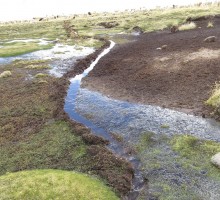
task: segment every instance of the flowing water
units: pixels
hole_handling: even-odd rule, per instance
[[[101,136],[106,139],[109,140],[110,144],[108,145],[109,149],[113,151],[116,154],[123,157],[130,162],[131,162],[134,168],[135,172],[133,182],[133,186],[132,190],[128,196],[127,198],[130,199],[135,199],[138,197],[139,191],[143,188],[144,184],[144,179],[143,181],[142,175],[139,169],[140,167],[140,163],[138,159],[133,156],[127,154],[125,148],[124,150],[123,144],[119,142],[107,131],[103,128],[101,128],[93,123],[89,120],[79,114],[76,110],[76,100],[78,92],[80,88],[80,84],[82,79],[83,78],[91,71],[101,58],[105,55],[114,47],[115,43],[111,41],[110,47],[104,50],[96,59],[82,74],[78,75],[71,79],[71,83],[68,90],[67,96],[65,100],[65,106],[64,108],[65,112],[69,114],[70,118],[85,125],[86,126],[91,129],[92,133],[96,135]]]

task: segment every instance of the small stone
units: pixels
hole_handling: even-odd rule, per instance
[[[211,158],[211,160],[212,164],[219,168],[220,168],[220,152],[216,154]]]
[[[214,36],[210,36],[208,37],[203,41],[206,42],[215,42],[217,38]]]
[[[156,50],[163,50],[161,49],[163,48],[160,47],[156,48]]]
[[[167,45],[163,45],[162,44],[161,49],[166,49],[167,47]]]

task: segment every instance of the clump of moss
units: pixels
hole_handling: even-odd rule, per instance
[[[11,71],[5,71],[0,74],[0,78],[6,78],[11,76],[12,75]]]
[[[180,154],[180,158],[181,158],[180,162],[184,167],[189,168],[200,171],[204,171],[205,172],[212,177],[220,180],[220,173],[219,169],[218,169],[211,164],[210,160],[212,156],[218,152],[220,152],[220,143],[214,142],[215,141],[202,140],[197,138],[190,135],[182,135],[180,136],[175,136],[171,141],[172,149]]]
[[[146,150],[146,147],[151,145],[154,141],[153,136],[154,138],[155,133],[151,132],[145,132],[141,134],[139,141],[141,141],[136,145],[136,149],[138,152],[142,152],[145,148]]]
[[[211,95],[209,99],[205,102],[206,104],[215,108],[219,107],[220,105],[220,84],[218,83],[216,83]]]

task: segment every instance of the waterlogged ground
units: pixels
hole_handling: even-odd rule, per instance
[[[151,193],[152,199],[156,198],[163,199],[189,199],[220,199],[220,178],[219,171],[209,163],[210,158],[216,151],[220,150],[220,145],[217,143],[211,144],[211,150],[204,140],[205,139],[220,141],[220,124],[210,119],[206,119],[167,109],[152,106],[137,104],[132,104],[125,102],[111,99],[97,92],[92,92],[86,89],[80,89],[78,94],[76,106],[77,112],[91,121],[98,126],[123,138],[125,142],[129,144],[130,147],[136,151],[142,163],[142,170],[145,176],[149,181],[149,192]],[[185,142],[185,146],[178,146]],[[185,152],[185,154],[180,153]]]
[[[44,39],[30,39],[24,40],[20,39],[22,40],[16,40],[1,42],[3,44],[7,44],[19,42],[22,43],[27,43],[32,42],[36,43],[40,45],[45,45],[52,44],[52,47],[49,49],[36,51],[16,56],[6,57],[0,57],[0,65],[3,64],[9,64],[13,62],[13,61],[22,60],[46,60],[50,67],[49,74],[51,74],[57,77],[60,77],[65,73],[75,64],[78,59],[81,59],[86,56],[94,52],[95,49],[91,47],[85,47],[76,45],[72,46],[59,43],[55,40],[56,41],[51,41]]]

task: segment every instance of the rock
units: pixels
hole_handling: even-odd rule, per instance
[[[216,154],[211,158],[211,160],[212,164],[219,168],[220,168],[220,152]]]
[[[171,33],[175,33],[179,31],[179,30],[178,26],[172,26],[170,29]]]
[[[133,29],[133,32],[141,34],[145,31],[141,30],[143,29],[138,26],[134,26],[136,27],[133,27],[132,31]]]
[[[163,45],[162,44],[161,49],[167,49],[167,45]]]
[[[214,36],[210,36],[206,38],[205,37],[204,42],[215,42],[217,38]]]

